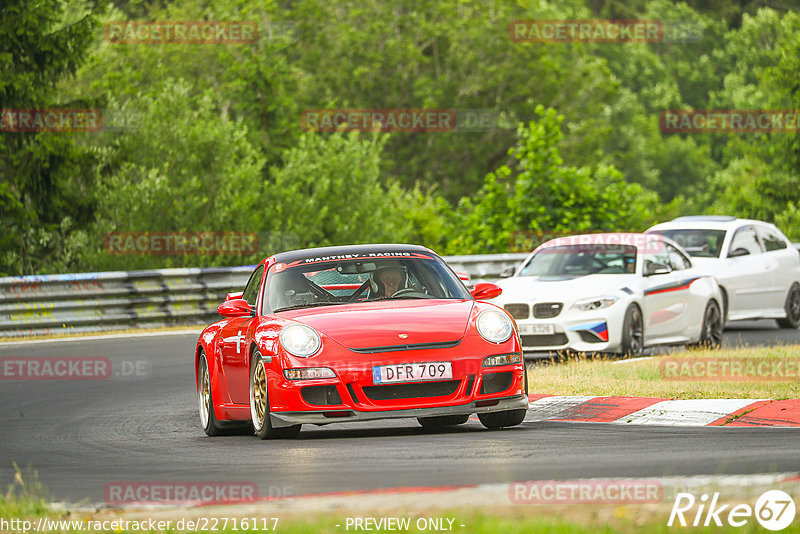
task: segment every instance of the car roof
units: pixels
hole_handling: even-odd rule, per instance
[[[433,253],[430,249],[419,245],[401,244],[362,244],[358,245],[348,245],[321,247],[295,250],[278,253],[271,257],[277,262],[289,262],[311,258],[345,255],[366,256],[372,254],[376,254],[378,258],[383,256],[390,257],[394,254],[409,253]]]
[[[726,216],[703,215],[701,216],[686,216],[677,218],[667,222],[657,224],[648,229],[648,231],[663,229],[697,229],[728,230],[751,224],[763,225],[771,228],[775,228],[773,224],[763,221]]]

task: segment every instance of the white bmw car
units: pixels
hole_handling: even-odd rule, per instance
[[[497,282],[504,292],[492,301],[505,309],[516,319],[526,357],[534,357],[539,353],[567,350],[583,352],[610,352],[641,355],[647,345],[686,344],[720,347],[722,332],[722,296],[715,278],[696,270],[687,254],[671,240],[656,234],[611,233],[573,236],[551,240],[540,246],[529,255],[511,277]]]
[[[726,216],[689,216],[653,226],[646,233],[656,233],[670,238],[680,244],[691,256],[696,267],[716,277],[723,293],[723,311],[729,320],[760,319],[776,319],[779,327],[795,329],[800,325],[800,253],[777,227],[769,223]]]

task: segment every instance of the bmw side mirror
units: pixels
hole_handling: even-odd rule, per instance
[[[510,266],[506,268],[500,273],[500,276],[504,278],[513,276],[516,272],[516,267],[514,266]]]
[[[654,262],[650,262],[645,264],[644,276],[649,276],[663,274],[669,274],[672,270],[669,266],[664,264]]]
[[[750,253],[747,249],[740,247],[731,251],[728,255],[729,258],[735,257],[739,257],[749,255]]]

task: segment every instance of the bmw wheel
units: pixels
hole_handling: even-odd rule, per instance
[[[700,338],[697,343],[689,346],[696,348],[705,348],[716,349],[720,348],[722,339],[723,324],[722,315],[718,304],[713,300],[708,302],[704,314]]]
[[[788,294],[785,305],[786,317],[776,321],[781,328],[796,329],[800,324],[800,285],[793,284]]]
[[[269,415],[269,404],[267,383],[265,369],[261,359],[261,354],[257,349],[252,356],[250,379],[250,402],[251,420],[256,435],[262,439],[288,439],[298,437],[302,425],[295,425],[287,427],[277,428],[272,427]]]
[[[644,327],[642,315],[640,308],[635,304],[631,304],[626,311],[623,324],[622,341],[622,354],[638,357],[644,354]]]

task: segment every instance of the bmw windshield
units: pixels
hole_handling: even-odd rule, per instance
[[[472,298],[458,277],[437,257],[415,253],[414,257],[361,257],[336,261],[314,258],[290,264],[277,263],[270,268],[265,289],[265,309],[277,312],[286,310],[319,306],[326,306],[394,299],[468,299]]]
[[[543,248],[531,257],[521,270],[519,276],[531,276],[551,278],[571,278],[596,274],[631,274],[635,273],[637,247],[627,245],[609,245],[605,244],[593,245],[581,245],[577,244],[549,247]]]

